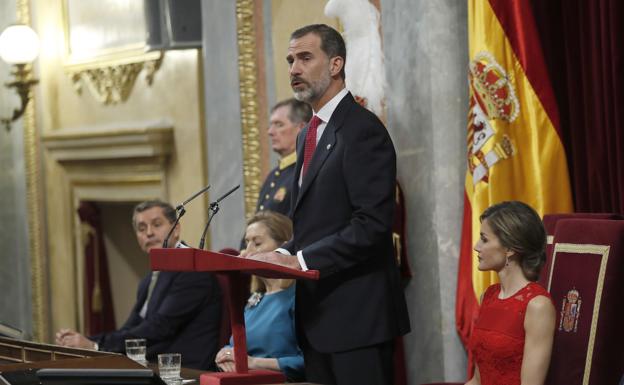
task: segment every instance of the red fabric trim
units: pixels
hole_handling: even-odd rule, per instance
[[[489,0],[491,7],[498,19],[508,39],[515,54],[538,97],[543,107],[550,119],[561,141],[562,137],[558,109],[550,79],[548,75],[541,44],[537,30],[531,6],[528,0]]]
[[[466,194],[464,194],[464,208],[462,230],[462,236],[460,249],[456,301],[456,329],[468,353],[468,378],[471,378],[474,370],[474,366],[471,353],[468,347],[474,324],[478,315],[478,310],[479,306],[475,295],[472,280],[472,212],[470,202]]]
[[[111,331],[116,329],[115,324],[114,312],[106,249],[103,240],[103,235],[100,211],[98,207],[95,203],[87,201],[82,201],[77,211],[81,222],[91,226],[96,234],[90,234],[87,242],[84,246],[84,280],[83,284],[85,293],[83,301],[84,307],[85,330],[88,335]],[[99,283],[100,293],[99,298],[101,302],[101,309],[98,313],[92,309],[95,288],[96,276],[96,271],[99,272],[97,279]],[[99,257],[97,261],[98,266],[96,270],[96,248]]]

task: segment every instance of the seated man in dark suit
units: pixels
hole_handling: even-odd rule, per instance
[[[62,329],[56,335],[56,343],[65,346],[101,350],[115,352],[125,352],[125,339],[134,338],[145,338],[147,342],[146,358],[153,361],[159,353],[182,353],[182,366],[200,369],[214,369],[214,360],[218,348],[221,314],[221,293],[216,279],[212,274],[204,272],[162,272],[149,272],[141,281],[138,288],[137,301],[124,325],[118,330],[88,337],[69,329]],[[160,201],[147,201],[136,206],[133,215],[133,224],[140,247],[147,253],[153,248],[160,248],[176,217],[175,209],[168,204]],[[169,240],[169,244],[178,247],[187,247],[179,239],[181,227],[178,223]]]

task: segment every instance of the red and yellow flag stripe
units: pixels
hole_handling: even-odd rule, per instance
[[[480,225],[479,216],[489,205],[508,200],[520,200],[534,207],[540,214],[570,212],[573,207],[566,159],[559,133],[559,121],[555,98],[550,83],[529,1],[525,0],[469,0],[469,52],[470,104],[467,141],[468,168],[465,181],[465,202],[457,293],[456,318],[458,332],[466,345],[478,310],[478,299],[486,288],[497,281],[495,272],[478,272],[476,256],[472,249],[479,236]]]

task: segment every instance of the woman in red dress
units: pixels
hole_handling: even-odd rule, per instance
[[[500,282],[489,287],[482,296],[480,311],[471,337],[470,346],[476,365],[475,375],[466,385],[540,385],[544,383],[549,365],[555,328],[556,312],[548,292],[535,282],[545,261],[546,234],[540,217],[531,207],[521,202],[511,201],[491,206],[480,216],[481,226],[480,238],[474,248],[478,253],[479,271],[496,271]]]

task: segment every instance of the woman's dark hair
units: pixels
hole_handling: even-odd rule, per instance
[[[545,250],[546,242],[546,233],[541,219],[535,210],[525,203],[518,201],[506,201],[492,206],[485,210],[480,217],[480,222],[486,221],[499,240],[502,246],[514,251],[519,263],[526,278],[532,281],[537,281],[540,272],[546,260]]]

